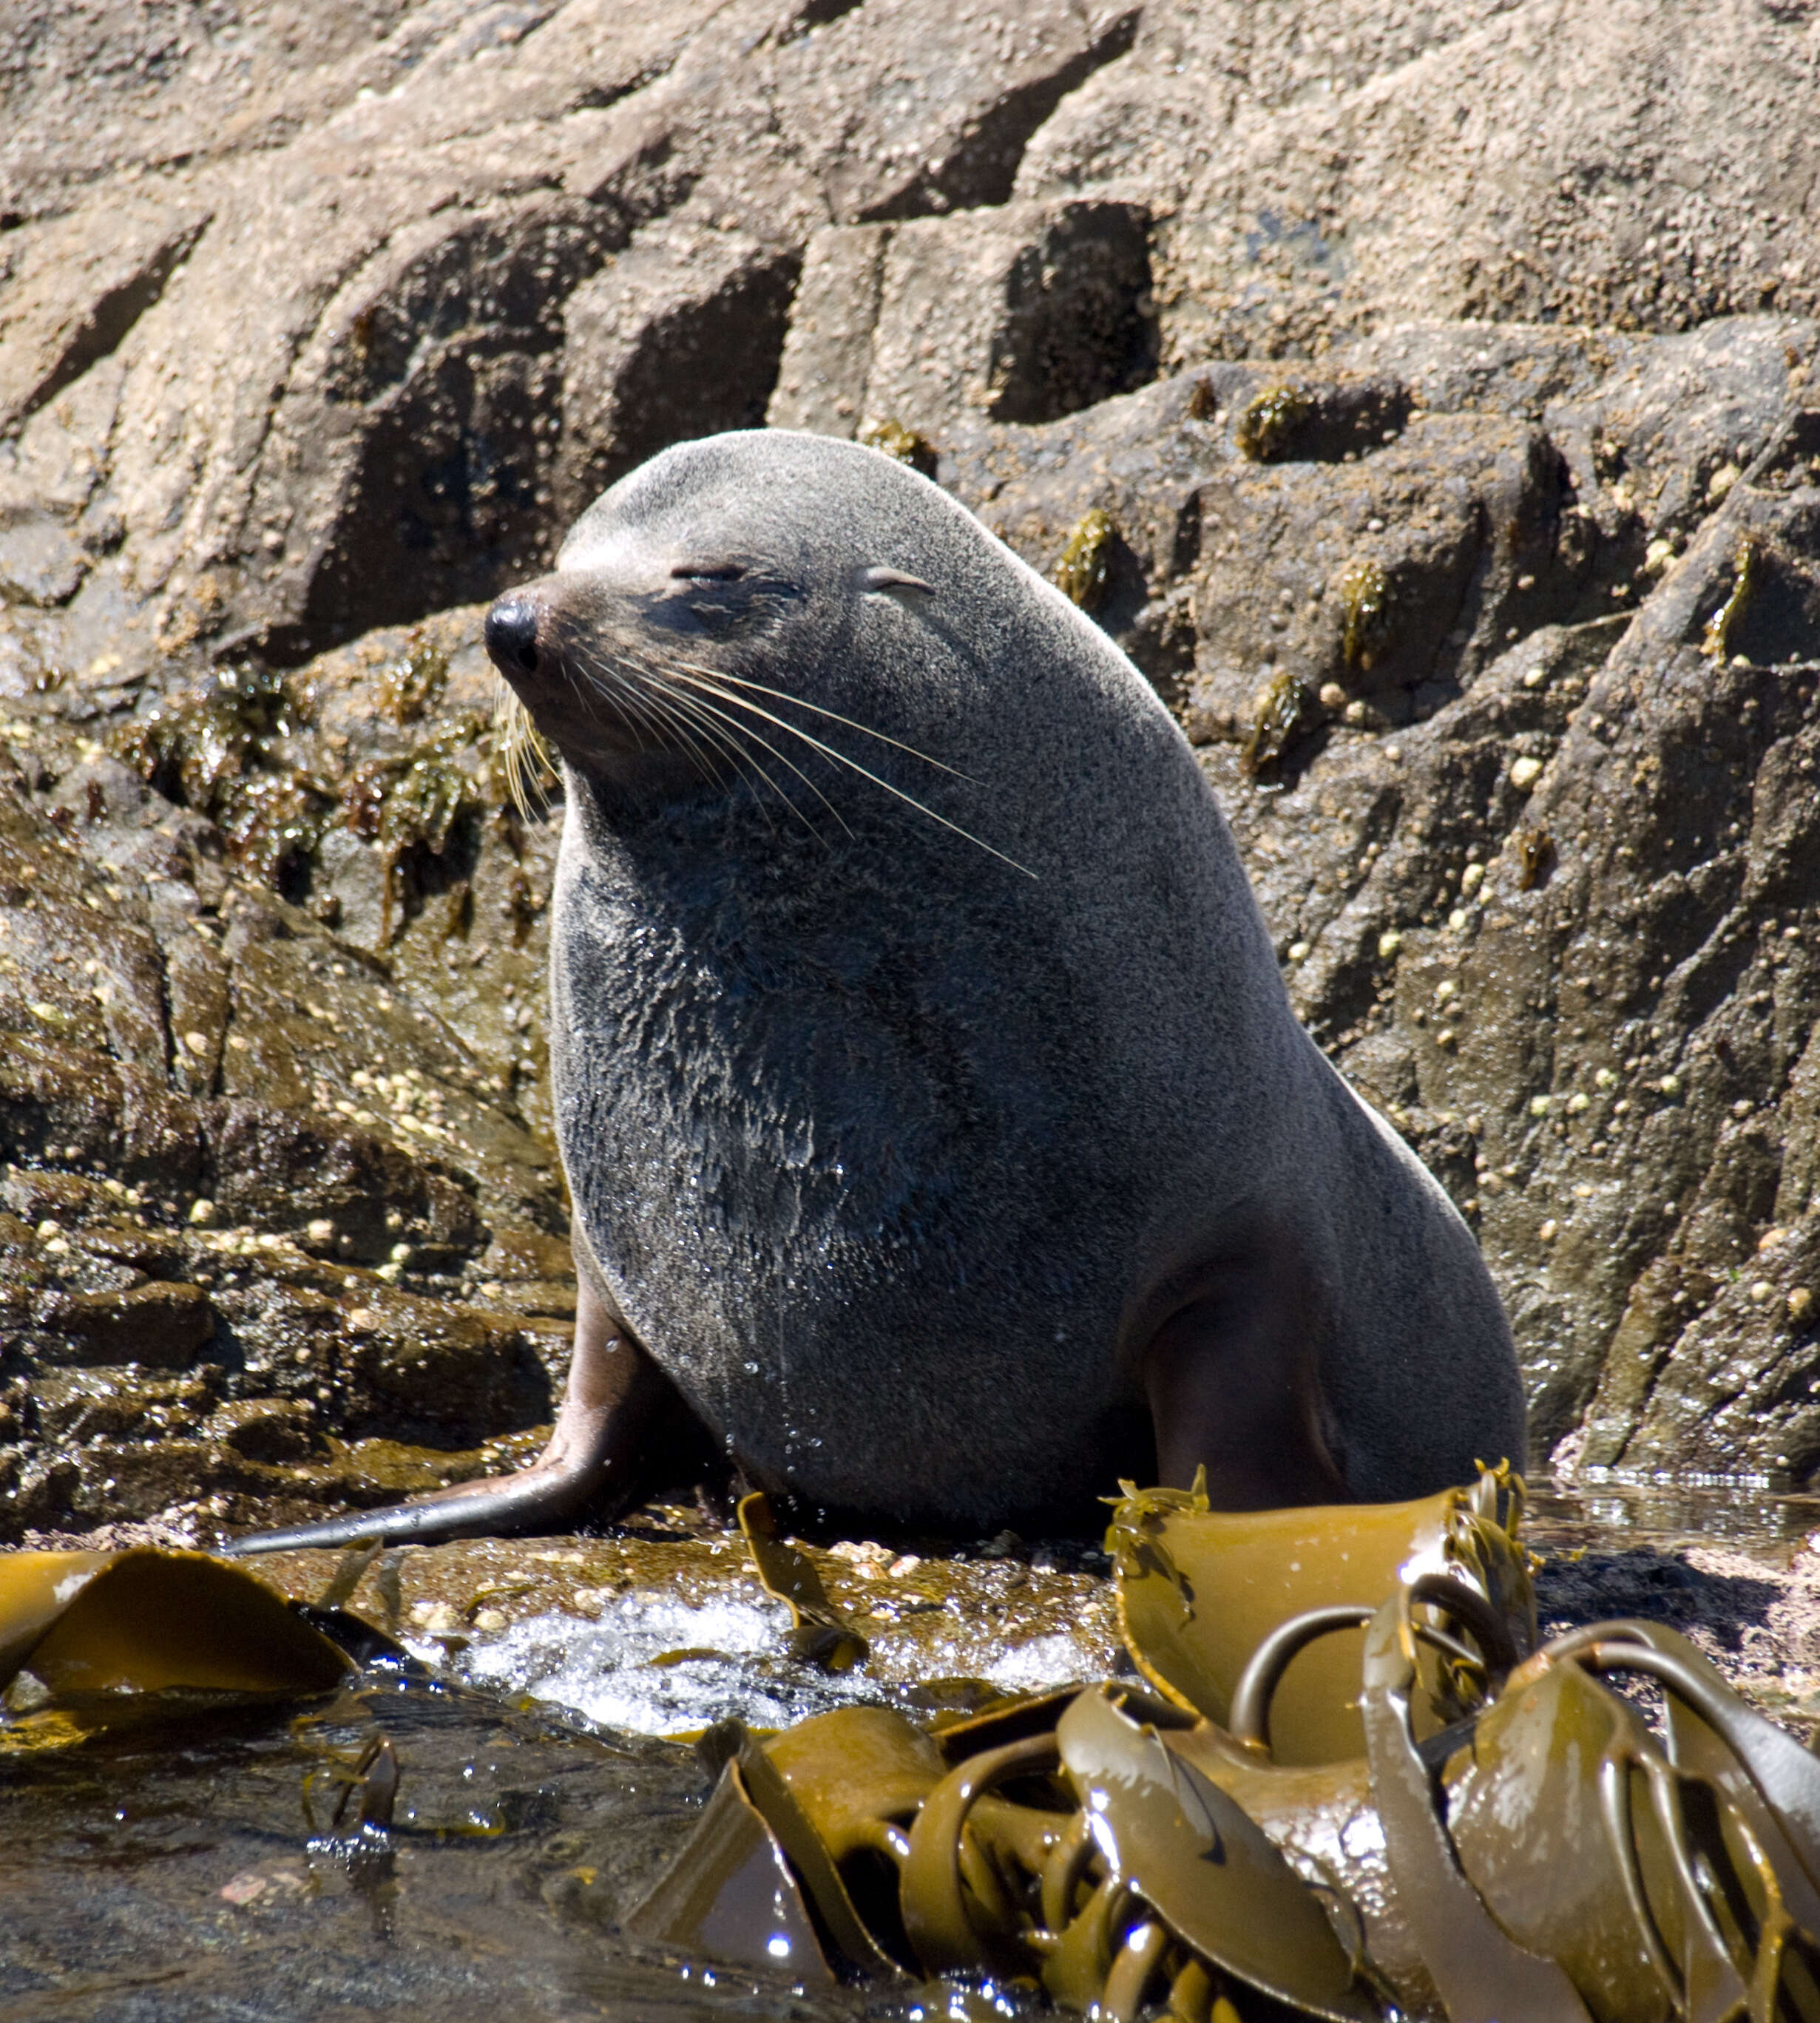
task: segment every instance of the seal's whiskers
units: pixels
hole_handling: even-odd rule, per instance
[[[629,721],[642,751],[646,730],[661,747],[667,735],[681,741],[688,759],[705,780],[715,781],[724,777],[715,762],[717,758],[730,760],[742,778],[746,777],[738,751],[701,720],[699,712],[684,712],[678,707],[680,699],[661,684],[640,679],[651,671],[630,656],[625,666],[616,665],[598,653],[584,651],[577,656],[585,672],[598,681]]]
[[[529,817],[533,813],[533,802],[547,805],[547,788],[556,776],[550,751],[522,700],[503,679],[499,681],[495,701],[494,731],[510,801],[520,814]]]
[[[679,661],[672,664],[679,669],[792,704],[890,745],[925,763],[974,785],[980,783],[970,775],[938,759],[910,744],[844,715],[807,701],[801,697],[732,674],[687,661]]]
[[[798,777],[848,834],[851,834],[850,825],[821,787],[790,758],[751,726],[732,718],[698,695],[689,698],[698,709],[705,712],[726,727],[728,735],[755,742]],[[756,758],[750,759],[775,792],[778,792],[793,814],[813,832],[813,827]]]
[[[572,657],[580,660],[583,671],[597,679],[600,689],[628,718],[641,752],[644,750],[646,731],[660,741],[664,720],[654,696],[635,680],[628,679],[624,671],[597,653],[585,652]],[[594,691],[584,686],[570,661],[571,656],[563,657],[564,673],[591,718],[600,721]]]
[[[758,695],[801,710],[871,738],[969,785],[978,785],[971,776],[895,737],[783,690],[689,660],[662,660],[635,652],[604,653],[572,640],[558,663],[583,709],[598,719],[599,702],[610,701],[643,749],[648,741],[677,745],[705,780],[720,778],[722,764],[731,766],[763,811],[765,805],[753,782],[755,775],[812,834],[816,829],[753,748],[756,747],[796,776],[849,836],[851,827],[818,781],[756,726],[760,722],[873,785],[1028,877],[1036,873],[854,759],[753,699]],[[510,797],[527,814],[554,771],[548,748],[516,692],[504,683],[496,712]]]
[[[711,681],[672,665],[669,671],[672,679],[684,682],[697,691],[712,693],[723,702],[749,712],[796,737],[821,755],[876,785],[895,798],[1026,876],[1035,879],[1038,874],[838,750],[749,700],[720,686],[717,677]],[[748,736],[759,735],[747,727]]]
[[[655,693],[667,705],[679,712],[685,709],[706,733],[711,726],[719,726],[715,741],[739,763],[742,759],[752,766],[812,834],[815,828],[742,741],[755,741],[781,764],[793,771],[846,831],[851,832],[840,812],[813,779],[783,752],[748,725],[731,717],[699,694],[682,691],[666,678],[671,671],[656,661],[627,657],[632,665],[651,679]]]
[[[714,748],[725,753],[752,796],[753,803],[776,834],[768,810],[753,782],[753,772],[776,793],[796,818],[814,835],[815,829],[761,763],[738,740],[739,726],[727,724],[719,712],[712,711],[691,697],[665,689],[663,697],[679,730],[690,719],[698,726],[703,736],[712,739]]]
[[[666,733],[682,741],[689,759],[705,780],[716,781],[724,777],[716,760],[731,759],[738,770],[738,755],[727,749],[725,741],[712,735],[710,728],[690,719],[676,707],[676,699],[662,690],[622,680],[619,681],[617,700],[637,723],[648,726],[661,745]]]

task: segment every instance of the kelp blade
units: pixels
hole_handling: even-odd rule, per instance
[[[795,1877],[777,1839],[747,1794],[737,1763],[728,1762],[687,1844],[649,1894],[626,1917],[625,1927],[634,1937],[683,1952],[749,1966],[782,1969],[807,1984],[827,1986],[833,1981]]]
[[[832,1673],[844,1673],[865,1661],[870,1648],[866,1639],[833,1610],[814,1564],[804,1551],[780,1537],[767,1495],[756,1491],[743,1498],[737,1507],[737,1518],[761,1583],[768,1594],[787,1604],[793,1619],[791,1655]]]
[[[253,1695],[311,1694],[331,1689],[355,1667],[336,1646],[294,1612],[275,1591],[236,1566],[200,1553],[145,1547],[115,1553],[17,1553],[0,1556],[0,1685],[27,1667],[54,1696],[148,1693],[180,1689]]]
[[[1356,1981],[1351,1965],[1323,1910],[1276,1846],[1225,1792],[1166,1747],[1153,1729],[1130,1720],[1100,1692],[1085,1692],[1071,1704],[1057,1728],[1061,1758],[1115,1873],[1205,1961],[1300,2012],[1340,2023],[1373,2023],[1379,2007]]]
[[[1254,1648],[1284,1619],[1324,1604],[1379,1602],[1405,1574],[1444,1569],[1448,1525],[1461,1492],[1452,1491],[1410,1503],[1240,1513],[1214,1512],[1177,1492],[1141,1492],[1119,1504],[1108,1538],[1115,1560],[1120,1618],[1132,1655],[1145,1677],[1170,1699],[1223,1725],[1229,1717],[1232,1691]],[[1270,1738],[1274,1754],[1285,1763],[1326,1762],[1363,1754],[1364,1738],[1357,1710],[1363,1634],[1349,1630],[1324,1637],[1294,1659],[1274,1698]]]
[[[1534,1622],[1526,1565],[1514,1535],[1523,1494],[1521,1480],[1503,1467],[1483,1472],[1476,1483],[1409,1502],[1232,1513],[1211,1510],[1202,1491],[1130,1490],[1115,1505],[1107,1546],[1114,1557],[1120,1619],[1132,1655],[1146,1680],[1173,1703],[1225,1725],[1231,1719],[1232,1691],[1254,1649],[1287,1619],[1320,1608],[1350,1604],[1374,1607],[1401,1582],[1441,1572],[1467,1579],[1522,1626],[1519,1643],[1533,1642]],[[1320,1637],[1292,1659],[1272,1699],[1269,1740],[1276,1761],[1290,1765],[1338,1761],[1363,1754],[1365,1739],[1358,1708],[1363,1631],[1349,1629]]]
[[[90,1580],[118,1556],[110,1552],[20,1552],[0,1554],[0,1688],[9,1684],[24,1663],[27,1655]]]

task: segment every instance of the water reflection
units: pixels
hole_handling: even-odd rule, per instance
[[[1635,1546],[1725,1546],[1782,1568],[1811,1535],[1820,1528],[1820,1495],[1778,1494],[1753,1485],[1609,1481],[1565,1487],[1540,1476],[1533,1480],[1525,1539],[1544,1553],[1585,1549],[1610,1552]]]

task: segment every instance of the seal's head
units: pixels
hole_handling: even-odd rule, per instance
[[[931,498],[954,514],[957,565],[972,523],[925,480],[873,451],[825,438],[756,430],[679,444],[614,485],[572,528],[552,573],[501,596],[486,619],[486,648],[540,733],[588,781],[635,797],[734,771],[780,729],[770,717],[782,690],[809,708],[840,713],[850,704],[876,712],[876,654],[840,651],[881,602],[928,614],[942,600],[925,561],[918,574],[896,565],[895,552],[928,553]]]

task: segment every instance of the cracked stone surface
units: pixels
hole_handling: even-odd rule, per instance
[[[761,421],[854,437],[913,432],[937,478],[1042,572],[1060,569],[1180,716],[1239,836],[1300,1015],[1448,1185],[1477,1231],[1516,1324],[1541,1462],[1565,1475],[1820,1480],[1820,426],[1811,9],[1672,0],[1474,0],[1468,5],[820,0],[362,0],[263,7],[23,2],[0,27],[0,1515],[22,1530],[301,1514],[504,1466],[549,1418],[574,1311],[542,1043],[545,917],[561,808],[513,807],[478,624],[486,598],[543,565],[593,490],[671,440]]]

